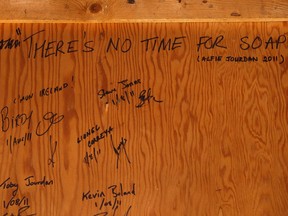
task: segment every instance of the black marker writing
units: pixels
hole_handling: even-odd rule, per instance
[[[63,120],[64,119],[64,115],[59,115],[56,113],[51,112],[48,112],[43,116],[43,123],[41,120],[40,123],[39,121],[36,129],[36,135],[38,136],[42,136],[48,132],[52,126],[57,124]],[[47,122],[48,126],[49,127],[46,127],[43,132],[39,132],[40,130],[40,125],[44,123],[46,122]],[[45,128],[45,126],[43,127]]]
[[[20,103],[24,102],[25,101],[31,100],[33,98],[34,94],[32,92],[31,94],[23,96],[18,95],[18,98],[14,98],[14,101],[13,99],[14,104],[18,101]]]
[[[101,100],[104,96],[114,93],[112,92],[116,92],[116,89],[114,88],[110,90],[108,90],[102,89],[98,91],[98,95],[100,98]]]
[[[48,165],[52,165],[53,169],[54,167],[55,162],[54,159],[54,155],[55,155],[58,142],[56,141],[54,142],[54,146],[53,148],[52,137],[50,134],[50,141],[49,139],[50,143],[50,151],[51,155],[49,159],[48,160]]]
[[[120,143],[117,147],[117,149],[115,146],[113,142],[112,134],[111,136],[110,134],[111,144],[114,152],[117,156],[116,168],[118,169],[118,166],[120,158],[121,152],[123,151],[129,164],[131,163],[131,162],[128,156],[125,146],[127,142],[127,139],[126,139],[122,137]]]
[[[138,105],[136,105],[137,108],[141,108],[146,102],[150,102],[151,98],[154,102],[160,103],[164,101],[158,100],[152,95],[152,91],[150,87],[148,90],[143,90],[141,91],[139,96],[140,102]]]
[[[18,114],[15,116],[9,116],[9,108],[6,106],[2,108],[1,113],[1,128],[2,132],[7,132],[11,127],[12,129],[14,128],[22,126],[28,123],[28,128],[30,128],[30,126],[31,120],[33,112],[32,110],[29,114],[23,113]]]
[[[88,142],[88,146],[89,148],[93,146],[95,144],[101,140],[105,138],[110,134],[112,133],[113,129],[110,125],[109,128],[108,128],[99,134],[94,137],[90,140]]]
[[[3,205],[5,209],[8,209],[9,207],[18,206],[20,207],[22,205],[27,206],[29,202],[28,198],[26,197],[25,196],[20,199],[21,198],[15,198],[16,195],[13,194],[11,198],[7,203],[4,201],[3,200]]]
[[[0,50],[5,49],[11,49],[19,47],[21,43],[19,40],[15,40],[10,38],[6,40],[1,39],[3,40],[0,40]]]
[[[145,45],[145,49],[146,51],[150,50],[154,51],[157,50],[158,52],[168,50],[168,51],[172,51],[176,49],[181,47],[184,39],[187,37],[185,36],[181,36],[179,37],[175,37],[174,40],[170,38],[168,40],[164,39],[165,38],[160,39],[160,43],[159,41],[159,37],[154,37],[145,39],[139,42],[146,44]]]
[[[26,212],[30,207],[31,206],[27,205],[25,206],[24,206],[20,208],[19,209],[17,215],[18,216],[22,216],[25,212],[26,214],[24,215],[29,216],[34,216],[37,214],[35,213],[31,214],[27,214]],[[12,213],[11,214],[6,213],[2,216],[17,216]]]
[[[119,41],[121,44],[120,49],[122,53],[126,53],[127,52],[131,49],[132,45],[132,43],[130,39],[128,38],[125,39],[124,42],[120,42],[120,38],[118,38],[116,44],[114,43],[112,38],[110,38],[106,51],[106,52],[110,52],[109,51],[112,46],[114,49],[114,50],[118,51],[119,45]]]
[[[13,196],[17,196],[16,195],[18,191],[18,185],[17,183],[13,183],[10,179],[10,177],[9,177],[0,184],[0,188],[5,189],[14,189],[13,194],[12,192]]]
[[[33,45],[33,40],[34,36],[35,36],[45,31],[46,30],[41,30],[39,31],[35,33],[34,33],[23,40],[23,42],[27,41],[28,39],[30,43],[29,42],[29,47],[28,58],[32,57],[31,56]]]
[[[227,49],[227,47],[221,43],[224,39],[224,36],[223,35],[219,35],[219,37],[218,35],[214,41],[213,38],[209,36],[201,36],[199,39],[199,43],[197,45],[197,50],[199,53],[199,51],[202,46],[203,45],[205,49],[214,49],[215,47]]]
[[[29,49],[28,54],[28,58],[33,58],[35,59],[37,57],[46,58],[50,56],[54,56],[56,57],[60,55],[83,51],[81,52],[85,52],[85,53],[94,51],[94,48],[90,45],[95,41],[86,41],[81,43],[81,41],[77,39],[69,40],[71,41],[55,40],[46,40],[46,39],[41,41],[39,40],[35,41],[35,37],[41,33],[45,32],[45,30],[42,30],[35,33],[34,33],[23,40],[23,42],[28,42]]]
[[[117,83],[122,84],[123,87],[121,88],[123,89],[134,86],[134,85],[141,84],[141,80],[139,79],[132,81],[134,82],[129,82],[127,79],[123,80]]]
[[[32,140],[32,133],[28,132],[29,133],[26,133],[20,137],[14,137],[10,135],[8,139],[6,140],[6,144],[9,148],[11,155],[13,152],[13,150],[15,146],[19,146],[21,144],[26,145],[26,141],[27,142]]]
[[[34,178],[36,177],[32,176],[30,176],[24,179],[26,182],[26,184],[24,184],[28,187],[33,186],[45,186],[43,187],[49,186],[54,184],[54,181],[52,180],[47,180],[45,175],[42,180],[38,181],[35,181]]]

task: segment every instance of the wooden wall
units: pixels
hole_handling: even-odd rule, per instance
[[[278,21],[288,21],[288,14],[287,12],[288,4],[287,0],[263,0],[259,1],[243,0],[40,0],[0,0],[0,18],[1,22],[45,22],[66,22],[90,22],[94,23],[121,22],[157,22],[161,21],[172,22],[233,22]]]
[[[0,200],[0,215],[26,215],[69,216],[73,215],[190,216],[264,216],[288,216],[288,47],[287,22],[235,23],[192,23],[188,23],[48,24],[25,24],[17,23],[0,25]]]

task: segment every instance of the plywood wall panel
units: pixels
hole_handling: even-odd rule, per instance
[[[184,215],[287,215],[288,204],[287,177],[287,136],[288,132],[287,121],[287,22],[265,23],[208,23],[90,24],[1,24],[1,40],[13,39],[20,41],[20,46],[10,49],[2,48],[0,52],[0,106],[1,110],[0,147],[0,215],[61,215],[114,215]],[[158,49],[162,39],[172,42],[170,47]],[[198,49],[197,43],[213,37],[213,43],[202,44]],[[150,41],[148,48],[143,40],[158,37],[153,51],[154,39]],[[118,52],[108,43],[112,37],[115,47],[119,38]],[[35,55],[35,47],[41,47],[46,40],[43,53],[40,48]],[[29,36],[35,34],[31,51]],[[29,186],[28,179],[39,184]],[[241,62],[235,62],[235,57],[242,57]]]

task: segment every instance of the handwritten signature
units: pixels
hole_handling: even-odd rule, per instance
[[[124,152],[124,154],[129,164],[132,162],[130,160],[127,153],[126,148],[127,139],[126,139],[122,137],[120,142],[118,146],[116,148],[113,141],[112,133],[110,136],[111,142],[111,143],[113,150],[117,157],[116,167],[118,170],[118,166],[120,158],[122,152]]]
[[[115,216],[118,214],[116,214],[118,209],[120,208],[117,206],[116,206],[113,211],[113,212],[109,214],[109,212],[103,212],[95,214],[94,216],[107,216],[111,215]],[[129,214],[132,215],[130,213],[132,206],[129,206],[128,210],[125,212],[124,216],[128,216]]]
[[[140,108],[151,101],[159,103],[162,103],[163,101],[156,98],[152,93],[152,88],[144,89],[143,89],[138,96],[138,92],[133,88],[136,86],[142,84],[141,79],[137,79],[133,81],[129,81],[128,79],[125,79],[118,82],[121,88],[120,90],[116,87],[113,88],[109,90],[102,89],[98,91],[98,97],[102,100],[106,99],[106,104],[112,103],[113,105],[117,106],[122,103],[126,103],[130,104],[137,98],[137,94],[139,101],[135,108]]]
[[[135,107],[140,108],[145,105],[146,101],[147,102],[149,103],[152,99],[155,102],[160,103],[164,102],[162,100],[158,100],[152,95],[152,91],[150,87],[148,90],[143,90],[141,91],[139,96],[138,98],[140,99],[140,103]]]
[[[34,216],[37,214],[35,213],[31,214],[27,214],[27,213],[26,211],[31,207],[28,205],[26,206],[24,206],[18,209],[18,213],[17,214],[9,213],[11,214],[7,213],[6,213],[2,216],[20,216],[24,215],[29,216]]]
[[[12,216],[30,215],[28,216],[37,215],[35,214],[29,214],[26,212],[30,207],[29,202],[29,198],[25,196],[19,197],[21,196],[17,196],[19,187],[18,183],[14,183],[14,182],[10,180],[12,179],[9,177],[3,181],[0,185],[0,189],[1,188],[4,190],[8,190],[12,189],[12,196],[7,200],[9,201],[5,200],[3,202],[3,208],[7,210],[11,208],[19,208],[17,214],[11,213],[5,213],[2,215],[7,216]]]
[[[64,115],[59,115],[56,113],[51,112],[47,112],[43,117],[43,121],[38,122],[36,130],[36,134],[37,136],[41,136],[45,135],[49,131],[52,126],[57,124],[63,120],[64,119]],[[40,128],[39,130],[41,124],[44,124],[44,129],[45,127],[45,121],[47,127],[41,132],[39,132]]]
[[[1,128],[2,132],[6,132],[10,129],[11,129],[23,126],[27,124],[28,124],[28,130],[30,127],[33,115],[33,110],[28,113],[20,113],[15,116],[13,116],[9,115],[9,107],[5,106],[0,110],[1,116]],[[43,115],[42,120],[38,122],[36,129],[36,135],[38,136],[42,136],[48,132],[51,128],[52,126],[57,124],[61,122],[64,118],[64,115],[58,115],[58,113],[55,113],[50,111]],[[39,126],[42,126],[43,131],[41,131],[41,127]]]
[[[48,160],[48,166],[50,165],[54,168],[55,161],[54,160],[54,156],[56,152],[56,150],[58,143],[57,141],[54,142],[54,146],[53,148],[52,137],[50,134],[50,140],[49,138],[50,146],[50,151],[51,155],[49,159]]]

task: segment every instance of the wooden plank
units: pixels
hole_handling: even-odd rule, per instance
[[[1,215],[34,214],[45,216],[96,215],[131,215],[135,216],[188,215],[233,215],[249,216],[275,215],[288,216],[288,121],[287,22],[265,23],[209,23],[91,24],[1,24],[0,79],[0,209]]]
[[[212,21],[223,22],[227,21],[232,22],[239,21],[243,22],[266,21],[287,21],[288,15],[287,11],[288,7],[288,2],[285,0],[270,1],[272,0],[255,1],[245,0],[169,0],[162,1],[162,0],[98,0],[94,1],[88,0],[41,0],[43,1],[31,0],[22,1],[14,0],[0,0],[2,6],[0,9],[0,18],[1,22],[47,22],[51,21],[56,22],[148,22],[159,21],[189,22],[193,21],[202,22]]]

